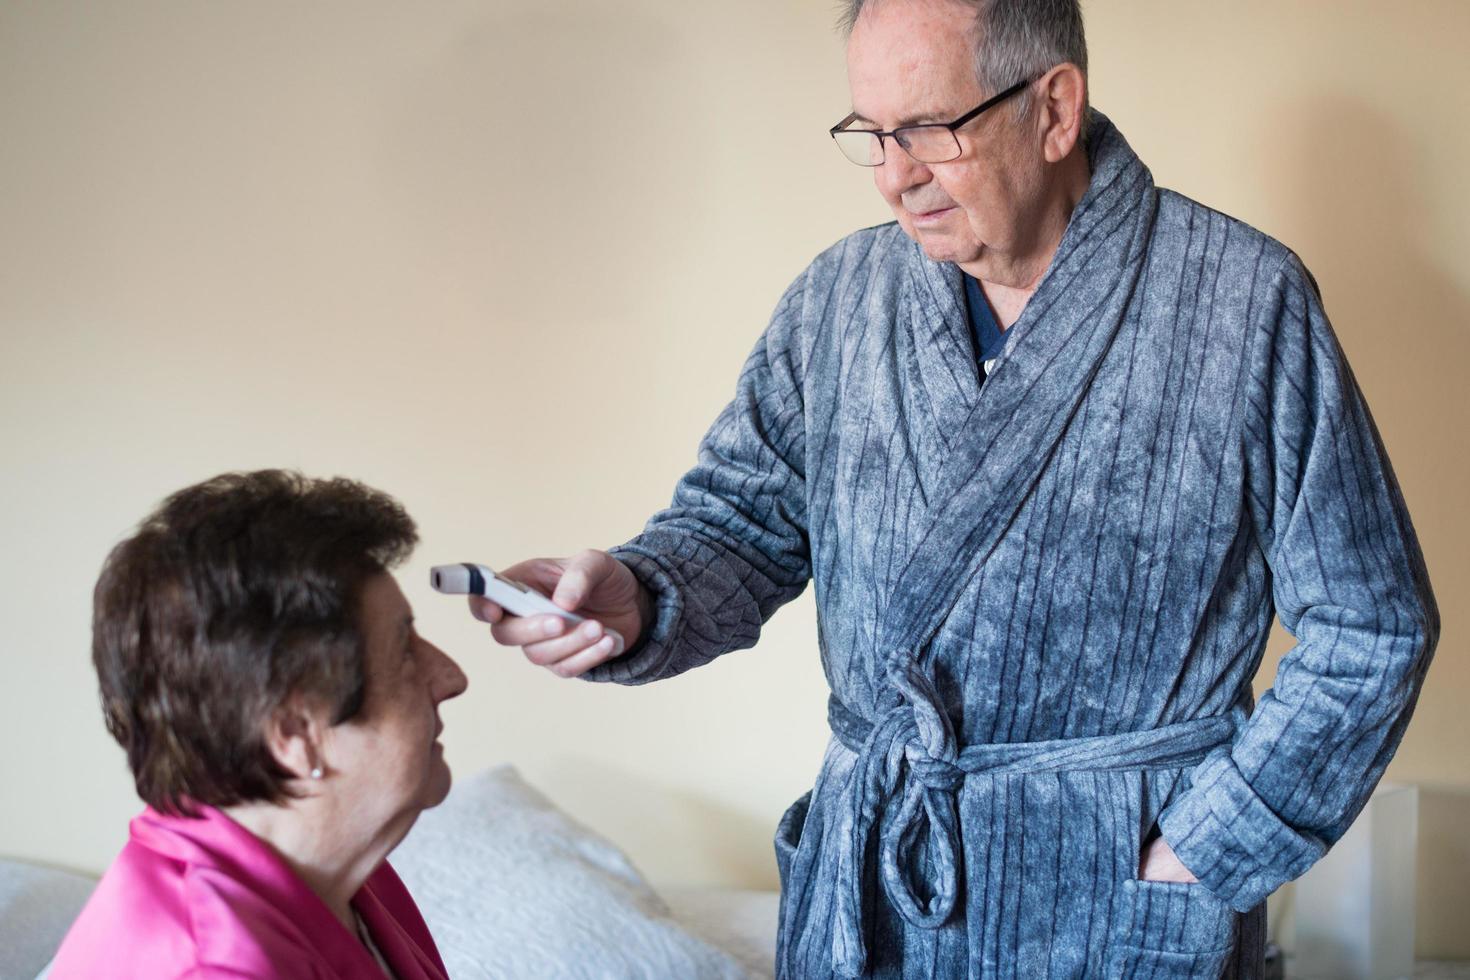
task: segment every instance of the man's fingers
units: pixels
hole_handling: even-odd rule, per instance
[[[570,678],[576,677],[596,667],[618,655],[621,651],[622,645],[615,634],[610,633],[591,646],[552,665],[550,669],[561,677]]]
[[[552,595],[553,601],[562,608],[572,612],[580,608],[597,585],[607,574],[606,563],[609,557],[603,552],[590,549],[579,552],[564,562],[564,571],[556,585]]]
[[[1139,876],[1140,880],[1192,883],[1198,880],[1178,857],[1167,842],[1159,836],[1144,847],[1140,862]]]
[[[545,595],[550,595],[557,586],[566,564],[566,560],[538,558],[524,561],[500,570],[500,574],[506,578],[528,585]]]
[[[577,625],[554,615],[515,616],[487,598],[471,596],[468,603],[473,616],[491,625],[492,636],[498,644],[521,647],[527,659],[564,677],[575,677],[624,652],[626,642],[619,632],[605,628],[600,621],[591,618]],[[588,549],[568,559],[531,559],[506,568],[500,574],[550,595],[557,606],[569,612],[580,609],[620,565],[604,552]]]
[[[510,646],[525,646],[561,636],[567,632],[569,624],[559,616],[549,615],[540,615],[520,617],[508,615],[491,627],[492,637],[500,644]]]
[[[557,583],[552,598],[557,605],[568,611],[574,611],[580,607],[590,591],[590,582],[587,571],[580,567],[574,566],[568,568]]]
[[[492,624],[499,623],[505,616],[503,609],[492,601],[482,596],[470,595],[467,600],[471,614],[480,621]]]
[[[540,666],[554,667],[562,661],[579,653],[591,645],[595,645],[606,639],[605,632],[600,623],[594,620],[588,620],[564,635],[549,639],[540,639],[524,646],[524,652],[528,660]]]
[[[590,619],[576,625],[556,616],[519,617],[506,615],[501,611],[502,618],[492,626],[491,632],[497,643],[508,646],[520,646],[528,660],[563,677],[574,677],[606,660],[621,654],[625,648],[624,638],[615,630],[606,629],[599,621]]]

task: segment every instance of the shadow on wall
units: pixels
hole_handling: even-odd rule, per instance
[[[1271,212],[1282,217],[1281,227],[1270,230],[1299,253],[1322,286],[1326,308],[1368,400],[1406,496],[1445,618],[1442,643],[1396,763],[1397,779],[1419,782],[1421,796],[1417,874],[1416,953],[1423,958],[1470,958],[1470,937],[1465,911],[1470,901],[1470,787],[1436,786],[1432,773],[1457,770],[1470,732],[1463,706],[1470,698],[1470,670],[1458,656],[1458,597],[1470,590],[1470,529],[1462,503],[1470,469],[1464,413],[1465,365],[1470,363],[1470,301],[1444,268],[1460,257],[1435,254],[1434,223],[1446,221],[1424,179],[1436,147],[1431,134],[1406,131],[1398,121],[1369,105],[1329,96],[1286,104],[1279,115],[1265,119],[1265,137],[1279,151],[1261,184],[1277,189]],[[1262,667],[1274,673],[1275,657]]]
[[[1470,909],[1470,835],[1463,829],[1470,825],[1470,789],[1419,787],[1418,803],[1419,823],[1416,869],[1415,932],[1414,947],[1417,958],[1456,960],[1470,958],[1470,946],[1466,934],[1466,909]],[[1296,951],[1296,907],[1298,896],[1294,881],[1271,896],[1268,917],[1268,936],[1289,952]]]
[[[1470,867],[1470,799],[1470,789],[1421,787],[1419,802],[1419,842],[1416,872],[1416,952],[1419,957],[1432,959],[1467,959],[1470,955]]]

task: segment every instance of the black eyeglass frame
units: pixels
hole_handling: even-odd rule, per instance
[[[891,131],[844,128],[858,118],[854,111],[828,130],[835,143],[840,134],[861,134],[878,139],[883,158],[876,163],[863,164],[853,160],[844,150],[843,157],[860,166],[875,167],[887,162],[883,139],[890,138],[907,153],[909,149],[900,138],[899,134],[916,129],[945,128],[954,136],[958,129],[1000,103],[1022,91],[1037,79],[1033,78],[1020,81],[986,100],[974,108],[949,123],[925,123],[898,127]],[[958,154],[945,160],[927,161],[916,161],[922,163],[940,163],[957,158],[964,153],[956,135],[955,142]]]

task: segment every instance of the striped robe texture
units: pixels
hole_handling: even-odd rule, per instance
[[[931,261],[893,224],[857,232],[820,255],[787,291],[670,505],[616,553],[656,595],[658,618],[639,647],[594,672],[594,679],[634,684],[665,678],[756,642],[762,622],[813,581],[833,735],[813,787],[781,820],[775,841],[782,886],[777,972],[780,977],[1257,977],[1262,971],[1265,897],[1317,860],[1353,821],[1401,740],[1438,634],[1438,617],[1420,550],[1384,449],[1307,272],[1289,249],[1245,225],[1159,187],[1116,129],[1096,112],[1087,146],[1093,173],[1051,265],[983,386],[970,337],[960,269]],[[1139,882],[1140,849],[1160,831],[1200,883]],[[1259,704],[1250,691],[1274,612],[1297,640]]]

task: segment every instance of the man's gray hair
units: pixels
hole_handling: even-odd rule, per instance
[[[976,51],[975,56],[977,76],[986,94],[996,94],[1021,81],[1034,80],[1056,65],[1068,62],[1076,65],[1085,75],[1087,70],[1087,52],[1080,0],[954,0],[975,8]],[[901,0],[843,0],[839,26],[845,38],[850,35],[864,9],[879,2],[905,2]],[[1015,110],[1018,116],[1029,112],[1033,99],[1028,89],[1017,98]]]

